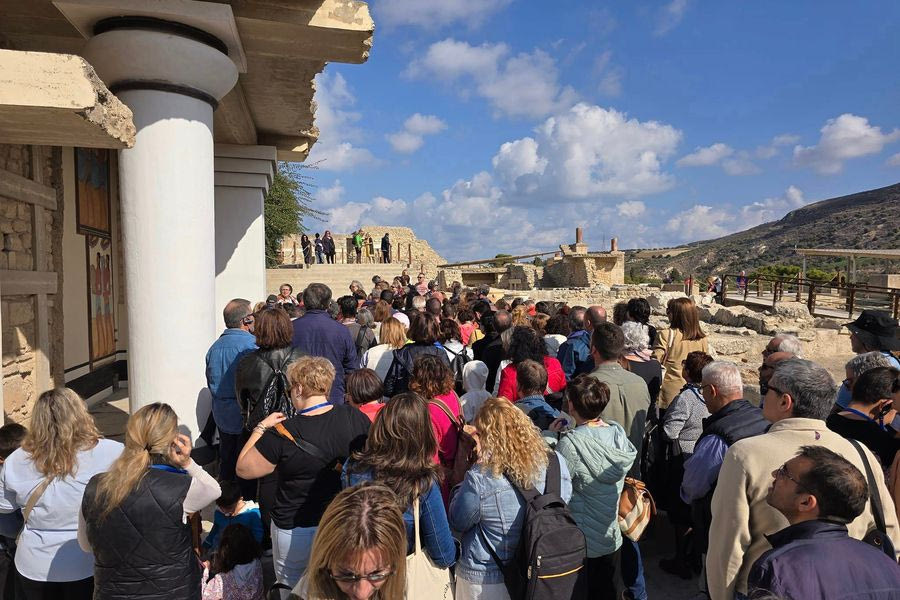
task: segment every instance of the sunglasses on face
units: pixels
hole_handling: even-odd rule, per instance
[[[329,575],[335,582],[349,584],[353,585],[363,580],[365,580],[372,584],[378,584],[382,583],[393,574],[393,570],[383,570],[383,569],[371,573],[362,575],[353,573],[329,573]]]
[[[799,488],[808,493],[811,493],[806,486],[805,486],[790,474],[785,463],[780,467],[776,470],[776,476],[785,478],[796,484]]]

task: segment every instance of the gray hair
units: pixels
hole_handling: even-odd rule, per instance
[[[362,291],[363,287],[363,286],[361,282],[357,280],[352,280],[349,287],[352,289],[354,286]]]
[[[713,361],[704,367],[702,373],[702,379],[704,384],[715,385],[721,395],[728,395],[743,391],[743,384],[738,366],[735,363],[727,361]]]
[[[327,285],[320,283],[312,283],[307,286],[303,293],[303,297],[304,305],[307,310],[328,310],[332,297],[332,293],[330,289]]]
[[[785,352],[793,354],[798,357],[802,357],[802,343],[797,337],[791,334],[779,333],[774,336],[774,339],[780,340],[774,352]]]
[[[836,385],[829,372],[823,367],[811,361],[797,358],[780,361],[775,367],[769,386],[790,395],[793,400],[792,417],[823,420],[830,414],[836,398]]]
[[[420,311],[424,311],[427,300],[424,296],[414,296],[412,299],[412,307],[416,310]]]
[[[874,368],[881,367],[892,367],[890,360],[879,351],[873,351],[857,355],[846,363],[845,368],[848,369],[857,377]]]
[[[649,347],[650,340],[649,335],[649,329],[647,325],[631,321],[627,321],[621,326],[624,337],[624,343],[626,351],[638,352],[645,350]]]
[[[223,311],[223,316],[226,328],[239,328],[243,319],[249,316],[252,312],[250,301],[242,298],[235,298],[227,304]]]
[[[513,327],[509,327],[500,334],[501,343],[505,353],[508,353],[511,342],[512,335],[515,328]]]
[[[366,308],[361,308],[357,313],[356,318],[356,322],[365,328],[374,328],[374,318],[372,312]]]

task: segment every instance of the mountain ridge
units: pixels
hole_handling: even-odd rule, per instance
[[[640,276],[653,279],[660,279],[674,268],[684,275],[693,273],[695,277],[713,274],[731,273],[774,264],[800,264],[801,257],[794,252],[794,248],[844,248],[869,249],[900,248],[900,182],[890,186],[823,200],[792,210],[780,219],[721,237],[687,244],[681,247],[688,249],[674,256],[665,256],[665,249],[657,257],[639,258],[636,251],[628,251],[626,271],[633,278]],[[841,258],[816,257],[809,260],[809,266],[826,269],[842,267]],[[862,271],[884,264],[862,259],[856,264]],[[894,271],[900,271],[900,265],[895,265]]]

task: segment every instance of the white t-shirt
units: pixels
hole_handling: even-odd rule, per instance
[[[92,576],[94,571],[94,557],[80,548],[77,539],[78,521],[84,490],[91,477],[98,473],[105,472],[122,452],[123,444],[101,438],[93,449],[78,452],[75,476],[53,480],[38,500],[21,535],[14,564],[21,575],[35,581],[64,582],[81,580]],[[0,512],[9,513],[25,507],[32,492],[45,478],[34,468],[30,454],[19,448],[6,459],[0,477]]]
[[[368,368],[374,370],[383,383],[393,360],[393,347],[389,344],[380,344],[369,349],[364,353],[360,363],[361,368]]]

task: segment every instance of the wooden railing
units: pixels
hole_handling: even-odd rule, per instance
[[[727,298],[730,290],[742,293],[744,301],[748,300],[751,290],[755,290],[755,297],[768,299],[770,293],[773,308],[779,301],[784,301],[785,295],[797,302],[805,302],[811,315],[817,308],[845,309],[849,318],[853,318],[854,312],[863,309],[875,309],[889,312],[896,320],[900,315],[900,289],[852,283],[825,282],[802,278],[798,275],[793,277],[783,277],[759,275],[742,277],[735,274],[727,274],[722,278],[723,294]],[[835,301],[826,301],[822,298]]]

